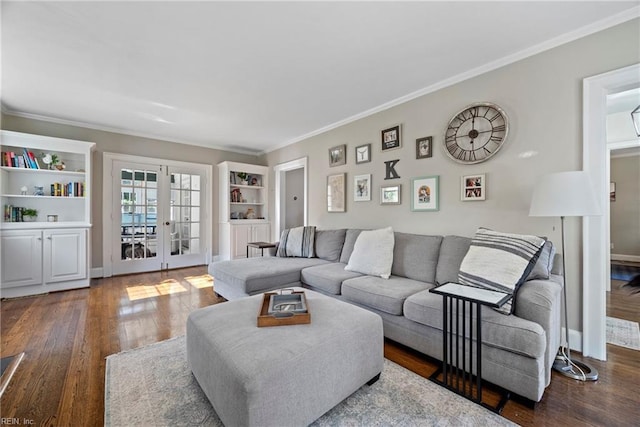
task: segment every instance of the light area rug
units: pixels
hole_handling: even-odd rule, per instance
[[[611,344],[636,350],[640,350],[640,326],[638,322],[634,322],[622,319],[607,317],[606,320],[606,342]]]
[[[182,336],[141,348],[107,356],[105,394],[105,426],[223,426],[207,398],[188,368],[186,357],[186,340]],[[313,426],[513,426],[512,422],[443,388],[386,359],[380,380],[370,386],[364,386],[313,423]]]

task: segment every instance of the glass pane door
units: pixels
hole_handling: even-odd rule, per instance
[[[170,167],[170,230],[168,256],[169,267],[173,268],[185,265],[194,265],[194,262],[203,262],[204,258],[201,243],[203,228],[203,224],[201,220],[201,206],[203,202],[202,177],[197,171],[174,168]]]
[[[115,259],[113,265],[114,273],[118,274],[145,271],[152,269],[160,269],[162,260],[162,228],[158,226],[158,212],[159,182],[161,178],[160,168],[156,166],[125,164],[120,164],[117,170],[117,186],[115,186],[114,203],[118,205],[114,211],[119,212],[119,217],[113,222],[118,222],[119,238],[115,242],[117,246],[113,253]]]

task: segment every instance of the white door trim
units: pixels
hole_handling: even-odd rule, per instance
[[[596,196],[602,206],[607,207],[609,203],[609,155],[610,149],[606,141],[606,101],[607,95],[640,86],[640,63],[585,79],[583,83],[583,169],[590,173]],[[609,218],[609,210],[605,207],[603,216],[583,217],[583,300],[582,315],[583,321],[582,340],[582,355],[606,361],[606,303],[605,292],[608,281],[607,277],[610,261],[609,245],[610,241]]]
[[[303,169],[304,182],[303,186],[304,190],[303,194],[304,198],[303,209],[304,209],[303,218],[303,224],[308,226],[308,157],[305,157],[280,164],[274,166],[275,180],[275,200],[274,225],[272,234],[273,238],[273,241],[277,241],[280,237],[282,222],[281,216],[283,211],[282,207],[284,200],[283,196],[284,192],[283,186],[285,185],[285,173],[292,170]]]
[[[102,241],[103,259],[102,277],[110,277],[113,275],[112,260],[113,255],[111,242],[104,236],[111,236],[113,232],[112,226],[113,206],[112,200],[113,188],[112,173],[114,161],[123,161],[154,165],[164,165],[177,167],[194,168],[192,167],[202,168],[205,176],[205,182],[207,194],[211,195],[213,190],[213,165],[197,163],[155,158],[115,153],[103,152],[103,176],[102,225],[103,237]],[[205,201],[201,206],[203,209],[201,215],[203,224],[211,224],[203,233],[203,251],[206,264],[210,263],[211,258],[213,219],[212,213],[213,211],[212,201],[213,197],[207,197]]]

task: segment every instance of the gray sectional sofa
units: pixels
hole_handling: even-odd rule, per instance
[[[442,297],[428,291],[432,287],[449,282],[456,282],[461,263],[471,244],[471,238],[456,236],[431,236],[396,232],[391,273],[389,280],[345,270],[361,229],[317,230],[315,236],[315,258],[301,258],[269,256],[211,263],[208,270],[214,278],[214,292],[230,300],[281,288],[300,285],[367,309],[382,316],[385,337],[442,361]],[[551,378],[551,369],[560,341],[560,315],[562,280],[557,255],[552,269],[540,259],[528,279],[516,294],[514,315],[505,315],[486,308],[482,312],[482,375],[484,379],[534,402],[540,401]]]

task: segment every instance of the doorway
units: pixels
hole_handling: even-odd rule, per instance
[[[308,225],[308,201],[307,197],[308,191],[308,157],[298,159],[274,166],[275,178],[275,209],[273,233],[273,240],[277,242],[283,229],[290,228],[288,224],[304,225]]]
[[[209,230],[211,203],[208,193],[210,186],[211,166],[105,153],[104,172],[104,197],[103,236],[110,236],[103,239],[104,278],[114,274],[127,274],[206,264],[210,255],[211,239]]]
[[[607,96],[613,94],[640,87],[640,63],[627,67],[584,79],[583,86],[583,169],[590,173],[596,196],[601,206],[605,207],[609,204],[610,192],[609,160],[610,151],[613,147],[607,141],[606,119],[607,111]],[[609,210],[605,208],[603,216],[583,217],[583,262],[582,355],[606,361],[606,296],[607,284],[610,279],[610,249]]]

